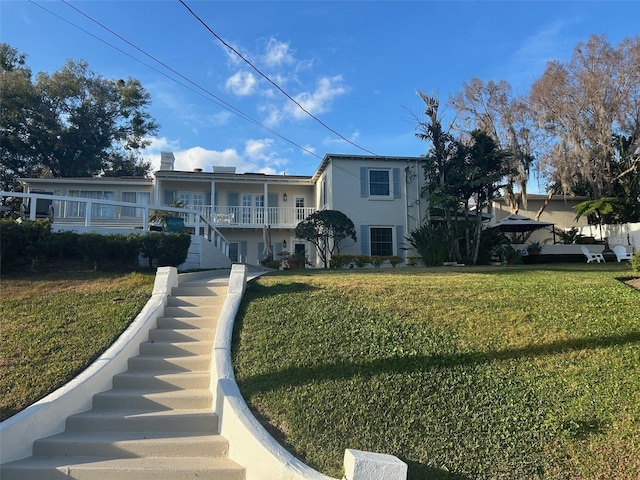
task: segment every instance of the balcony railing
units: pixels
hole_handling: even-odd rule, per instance
[[[0,195],[26,198],[43,199],[52,202],[55,224],[91,226],[130,228],[146,228],[151,211],[156,209],[169,211],[183,218],[187,226],[195,227],[195,231],[200,231],[199,227],[226,228],[242,227],[262,228],[265,224],[277,228],[294,228],[303,220],[317,210],[311,207],[254,207],[234,206],[230,207],[220,206],[187,206],[180,208],[167,206],[147,205],[118,201],[33,193],[29,194],[9,192],[0,192]],[[35,206],[37,202],[32,202],[33,208],[29,208],[26,217],[36,219]]]
[[[178,208],[165,206],[147,205],[126,202],[78,197],[71,197],[38,193],[25,193],[0,191],[0,196],[11,198],[22,198],[25,206],[28,202],[28,207],[21,209],[24,219],[36,220],[39,216],[37,209],[39,201],[50,202],[53,208],[51,214],[54,226],[61,228],[68,227],[80,227],[89,232],[94,227],[126,231],[137,230],[142,231],[147,230],[151,210],[166,210],[189,220],[188,224],[194,232],[209,240],[227,256],[229,245],[227,240],[218,230],[209,217],[192,208]]]
[[[299,222],[303,220],[316,211],[316,208],[306,207],[248,207],[236,206],[230,207],[192,206],[188,206],[189,209],[198,211],[203,217],[209,218],[212,224],[219,227],[261,227],[265,225],[271,225],[272,227],[295,228]],[[188,225],[193,220],[187,215],[184,220]]]

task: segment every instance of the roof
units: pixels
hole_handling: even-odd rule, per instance
[[[232,173],[210,172],[179,171],[173,170],[159,170],[154,173],[157,178],[164,180],[175,180],[202,181],[204,180],[209,181],[216,180],[234,183],[261,183],[267,181],[270,183],[293,184],[312,184],[310,176],[278,175],[259,173]]]
[[[85,184],[89,183],[96,184],[113,184],[124,183],[142,185],[153,185],[153,179],[144,177],[64,177],[42,178],[26,178],[22,177],[18,179],[21,183],[38,184],[66,183],[75,184]]]
[[[326,154],[317,169],[312,178],[314,182],[316,181],[331,162],[333,160],[349,160],[360,161],[365,160],[369,162],[374,161],[391,161],[414,162],[423,160],[423,157],[397,156],[387,156],[365,155],[356,155],[334,154]]]

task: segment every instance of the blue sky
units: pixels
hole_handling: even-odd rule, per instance
[[[474,76],[485,81],[507,79],[518,93],[526,93],[532,82],[541,75],[548,60],[568,61],[576,44],[595,34],[604,34],[612,45],[640,33],[640,1],[288,1],[184,1],[217,34],[336,134],[307,115],[214,36],[178,1],[0,1],[0,39],[25,53],[33,72],[58,70],[67,59],[86,59],[91,70],[107,78],[138,78],[152,97],[151,114],[162,125],[147,154],[155,166],[159,165],[159,151],[174,151],[178,169],[202,168],[210,172],[212,165],[236,166],[239,171],[312,175],[325,153],[396,155],[422,155],[428,146],[415,138],[416,117],[421,117],[423,106],[415,91],[419,90],[438,96],[442,104]],[[137,47],[133,47],[81,14],[77,9]],[[141,50],[166,65],[170,70],[145,55]]]

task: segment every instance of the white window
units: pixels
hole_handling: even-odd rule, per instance
[[[391,195],[390,178],[390,174],[389,170],[379,170],[369,169],[369,196],[383,196],[387,197]]]
[[[252,199],[252,194],[242,194],[242,223],[247,224],[251,223]]]
[[[390,227],[370,227],[370,251],[372,256],[378,255],[379,256],[388,256],[393,255],[393,229]]]
[[[295,199],[296,217],[296,221],[299,222],[304,220],[305,218],[305,198],[303,197],[296,197]]]
[[[84,198],[98,200],[114,200],[115,196],[115,192],[111,191],[93,191],[69,190],[68,193],[69,196]],[[113,205],[101,204],[97,202],[92,204],[91,217],[114,218],[115,209]],[[86,203],[82,202],[67,202],[65,216],[70,217],[76,216],[81,217],[85,217],[86,207]]]
[[[150,192],[122,192],[121,198],[123,202],[128,202],[141,205],[150,205]],[[142,217],[143,213],[142,209],[130,207],[121,207],[121,217]]]
[[[192,201],[191,205],[194,206],[203,206],[204,204],[204,193],[193,193],[192,197]]]
[[[264,222],[264,195],[256,195],[255,197],[256,217],[256,221],[255,223],[259,224],[263,224]]]

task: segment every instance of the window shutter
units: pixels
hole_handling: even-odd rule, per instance
[[[270,208],[273,207],[278,207],[278,194],[276,193],[269,193],[268,196],[268,205]]]
[[[257,258],[262,260],[263,258],[264,260],[263,255],[265,243],[263,242],[258,242],[258,253]]]
[[[398,168],[393,168],[392,172],[393,178],[393,197],[396,198],[400,198],[401,196],[400,181],[400,169]]]
[[[239,193],[237,192],[228,192],[228,206],[233,206],[235,207],[240,206],[239,203]]]
[[[360,167],[360,184],[361,190],[360,194],[361,198],[364,198],[368,196],[368,188],[367,168],[365,167]]]
[[[369,226],[367,225],[361,225],[361,254],[364,255],[369,255],[370,253],[370,245],[369,230]]]
[[[404,230],[404,226],[402,225],[397,225],[396,228],[396,253],[397,255],[402,256],[403,249],[405,245]]]

